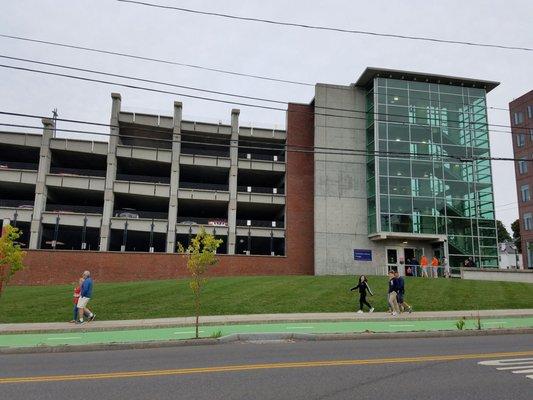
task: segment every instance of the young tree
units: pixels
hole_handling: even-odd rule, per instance
[[[206,284],[207,280],[204,276],[210,267],[219,262],[216,256],[216,251],[222,242],[222,239],[217,239],[212,235],[206,232],[203,226],[197,234],[191,241],[188,247],[184,248],[182,244],[178,242],[178,251],[187,255],[187,267],[192,279],[189,285],[194,295],[195,317],[195,326],[196,338],[199,338],[199,319],[201,303],[200,300],[203,286]]]
[[[499,220],[496,221],[497,228],[497,232],[498,242],[502,243],[503,242],[509,242],[513,241],[507,229],[503,223]]]
[[[25,253],[21,250],[20,246],[17,242],[17,240],[21,235],[20,230],[10,225],[8,225],[3,228],[3,232],[0,238],[0,297],[3,290],[13,275],[18,271],[24,268],[23,264],[23,260]]]
[[[522,252],[521,245],[520,222],[519,218],[511,224],[511,228],[513,233],[513,239],[519,253],[520,253]]]

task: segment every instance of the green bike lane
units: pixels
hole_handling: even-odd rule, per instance
[[[297,333],[320,334],[338,334],[372,332],[379,333],[457,330],[456,320],[403,320],[391,318],[391,320],[369,321],[331,322],[314,321],[310,322],[264,323],[217,325],[201,325],[199,329],[201,338],[225,336],[231,334]],[[195,338],[195,326],[168,328],[152,328],[117,330],[101,331],[85,331],[82,325],[79,330],[62,333],[14,334],[0,334],[0,348],[77,345],[125,343],[157,341],[166,341]],[[508,328],[533,328],[533,317],[519,317],[517,318],[489,318],[481,320],[482,329]],[[465,323],[464,329],[477,329],[477,320],[467,319]]]

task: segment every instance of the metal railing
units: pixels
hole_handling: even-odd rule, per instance
[[[285,155],[283,154],[267,154],[248,152],[239,152],[238,157],[240,159],[247,159],[256,160],[280,162],[284,162],[285,160]]]
[[[4,161],[0,160],[0,170],[5,169],[11,169],[32,170],[38,170],[38,163],[18,162],[8,161]]]
[[[264,227],[267,228],[284,228],[284,221],[277,220],[275,221],[270,220],[270,221],[266,220],[242,219],[237,219],[236,224],[238,226]]]
[[[50,167],[50,174],[64,175],[87,176],[106,177],[106,171],[104,170],[84,169],[74,168],[54,167]]]
[[[113,216],[119,218],[125,218],[136,219],[140,218],[145,219],[155,219],[168,220],[168,213],[166,212],[146,211],[142,210],[124,209],[114,209]]]
[[[220,218],[214,217],[210,218],[200,217],[194,217],[180,216],[176,218],[177,224],[186,225],[195,225],[218,226],[227,226],[228,223],[226,218]]]
[[[237,187],[237,191],[243,193],[241,192],[254,193],[279,194],[285,194],[285,190],[283,187],[279,188],[268,187],[252,186],[246,186],[238,185]]]
[[[227,184],[216,184],[208,183],[188,182],[180,182],[179,187],[183,189],[198,189],[205,190],[224,191],[228,191],[229,189],[229,185]]]
[[[103,214],[103,207],[93,206],[72,205],[58,204],[53,204],[47,203],[46,207],[46,211],[60,214],[61,213],[65,213],[88,214]]]
[[[170,184],[170,177],[152,176],[145,175],[123,174],[117,174],[116,180],[120,180],[134,182],[160,183],[166,184]]]

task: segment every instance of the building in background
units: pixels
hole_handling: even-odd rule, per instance
[[[500,242],[498,249],[499,263],[499,267],[503,269],[523,269],[523,263],[522,254],[519,253],[516,245],[512,242]]]
[[[533,159],[533,90],[532,90],[509,103],[510,117],[512,130],[514,159],[521,159],[515,163],[515,171],[519,214],[521,241],[521,246],[525,268],[533,268],[533,202],[531,198],[531,191],[533,191],[533,162],[525,160],[529,160]]]
[[[48,282],[72,279],[72,265],[82,268],[98,265],[101,279],[114,280],[176,277],[176,242],[187,243],[202,225],[223,240],[216,274],[384,274],[389,268],[404,272],[410,258],[449,256],[451,267],[458,267],[471,256],[480,267],[498,267],[498,257],[485,94],[499,84],[495,82],[383,69],[367,68],[354,85],[317,84],[311,104],[288,104],[286,130],[239,125],[239,110],[232,110],[230,124],[183,120],[181,103],[175,102],[172,117],[134,113],[123,110],[121,96],[113,93],[109,140],[102,142],[54,137],[53,123],[45,118],[42,134],[0,132],[0,217],[4,223],[16,224],[25,232],[22,241],[29,249],[27,259],[31,268],[21,274],[21,281],[30,282],[37,275]]]

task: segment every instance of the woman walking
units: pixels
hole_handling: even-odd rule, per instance
[[[358,282],[358,285],[350,289],[352,291],[359,289],[360,296],[359,301],[360,307],[357,313],[363,313],[363,306],[365,305],[369,308],[369,312],[372,313],[375,309],[367,302],[366,297],[367,291],[372,296],[374,296],[368,284],[366,276],[361,275]]]

